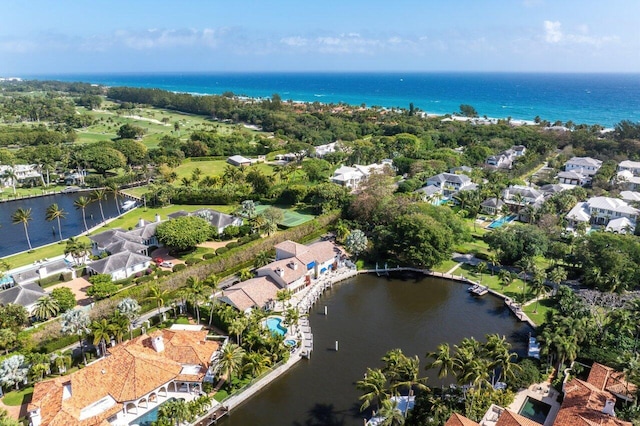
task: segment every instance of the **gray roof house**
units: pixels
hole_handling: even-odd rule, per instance
[[[630,206],[624,201],[618,198],[604,197],[593,197],[585,202],[579,202],[564,216],[568,219],[570,228],[574,228],[581,222],[589,224],[606,225],[612,221],[623,217],[627,218],[634,229],[640,210]]]
[[[183,210],[181,210],[168,215],[170,219],[187,216],[195,216],[200,217],[208,221],[212,226],[218,230],[218,234],[222,234],[225,228],[229,226],[240,226],[244,223],[242,218],[227,214],[211,209],[200,209],[190,213]]]
[[[413,191],[420,196],[423,201],[432,203],[433,204],[438,204],[440,199],[442,195],[442,189],[435,185],[428,185]]]
[[[440,188],[445,196],[449,196],[458,191],[472,184],[473,183],[469,177],[463,174],[445,173],[441,173],[431,177],[427,181],[427,186],[433,185]]]
[[[233,156],[232,156],[227,159],[227,163],[228,163],[237,167],[244,166],[248,166],[252,164],[252,160],[248,158],[244,157],[240,155],[235,155]]]
[[[24,306],[31,316],[35,304],[39,298],[48,294],[36,283],[29,283],[27,284],[19,284],[11,288],[1,291],[0,292],[0,305],[14,304]]]
[[[574,170],[578,171],[583,174],[591,177],[596,174],[599,169],[602,165],[602,161],[588,157],[573,157],[565,163],[565,171],[570,171]]]
[[[487,199],[480,204],[482,211],[488,214],[493,215],[498,214],[502,208],[505,204],[503,200],[493,197]]]
[[[109,256],[103,259],[92,262],[86,266],[90,275],[101,274],[106,274],[111,275],[113,281],[125,279],[139,272],[144,272],[150,266],[151,258],[142,254],[123,251]]]
[[[12,273],[11,276],[16,284],[20,284],[35,283],[39,280],[50,276],[67,272],[71,272],[73,278],[75,278],[75,271],[65,259],[58,259],[58,260],[39,262],[30,267],[25,269],[21,269],[17,272]]]

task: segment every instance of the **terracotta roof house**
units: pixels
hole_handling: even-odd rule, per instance
[[[39,298],[48,294],[36,283],[28,283],[26,284],[18,284],[13,287],[0,291],[0,306],[5,306],[9,304],[13,304],[23,306],[31,316],[35,304]]]
[[[271,309],[276,298],[278,291],[282,289],[273,279],[268,276],[260,276],[234,285],[224,290],[220,300],[230,305],[243,312],[247,312],[252,309],[256,308],[263,309],[261,308]]]
[[[498,406],[493,406],[488,410],[494,413],[497,418],[493,417],[490,419],[486,419],[486,414],[481,423],[477,423],[455,412],[443,426],[479,426],[483,425],[490,426],[540,426],[540,424],[523,416],[508,410],[502,409],[496,411],[492,409]]]
[[[138,272],[143,272],[150,266],[151,258],[142,254],[124,251],[109,256],[103,259],[92,262],[87,265],[87,270],[90,275],[99,274],[109,274],[114,281],[125,279]]]
[[[603,426],[631,426],[631,423],[616,418],[614,409],[615,403],[615,398],[611,393],[602,390],[590,383],[575,378],[564,384],[564,399],[562,405],[554,422],[554,425],[561,426],[590,426],[594,425]]]
[[[191,391],[200,390],[202,381],[215,367],[212,358],[221,345],[206,339],[207,331],[161,330],[148,335],[144,335],[109,349],[109,355],[72,374],[37,383],[28,410],[32,426],[94,426],[127,425],[143,413],[172,397],[182,397]]]
[[[638,389],[636,385],[626,381],[625,374],[607,366],[598,363],[594,363],[591,368],[590,373],[588,377],[587,382],[595,386],[602,391],[609,391],[617,397],[628,401],[632,401]]]
[[[285,289],[297,292],[303,289],[315,279],[333,269],[342,263],[343,252],[333,243],[329,241],[322,241],[307,246],[288,240],[276,245],[276,260],[256,270],[257,277],[234,285],[225,289],[221,300],[233,306],[242,311],[247,311],[253,308],[270,308],[278,290]]]

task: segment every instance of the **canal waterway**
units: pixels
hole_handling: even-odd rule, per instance
[[[13,224],[11,217],[18,208],[31,209],[32,220],[28,224],[28,230],[33,248],[59,241],[57,220],[49,222],[45,219],[47,207],[56,202],[66,213],[66,217],[61,220],[62,235],[64,239],[80,234],[85,230],[82,215],[82,211],[75,208],[74,202],[81,196],[89,197],[90,192],[78,192],[74,193],[64,193],[24,199],[0,202],[0,257],[11,255],[29,249],[22,224]],[[98,202],[93,202],[85,210],[86,214],[87,226],[91,228],[99,224],[102,219]],[[117,216],[117,208],[112,194],[109,194],[107,199],[102,202],[105,218],[109,219]],[[120,198],[118,202],[122,203],[124,199]]]
[[[418,355],[424,367],[424,355],[441,343],[457,344],[465,337],[474,337],[481,341],[488,332],[505,335],[519,354],[525,355],[529,326],[516,320],[509,312],[502,300],[488,295],[482,298],[474,298],[467,291],[467,286],[440,278],[428,277],[401,279],[380,278],[374,275],[361,275],[343,282],[326,292],[310,312],[310,324],[314,337],[314,350],[310,360],[302,360],[288,372],[231,413],[220,424],[226,426],[267,426],[280,425],[303,426],[319,425],[362,426],[364,415],[359,412],[359,392],[355,387],[355,382],[361,379],[367,367],[376,368],[381,367],[380,358],[390,349],[401,348],[406,355]],[[434,372],[426,372],[430,386],[438,386],[442,384]],[[339,350],[335,351],[335,340],[339,341]],[[329,315],[323,315],[325,304]]]

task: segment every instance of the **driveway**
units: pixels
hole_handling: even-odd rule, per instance
[[[86,293],[87,289],[91,286],[90,282],[84,277],[79,277],[70,281],[54,285],[45,289],[49,292],[56,288],[65,287],[70,288],[76,298],[77,304],[79,306],[86,306],[90,304],[92,300]]]

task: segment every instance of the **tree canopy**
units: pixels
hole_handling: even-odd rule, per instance
[[[213,234],[212,228],[208,222],[200,217],[192,216],[184,216],[164,222],[157,227],[156,234],[159,241],[166,245],[179,251],[186,251],[193,248],[198,244],[208,240]]]

